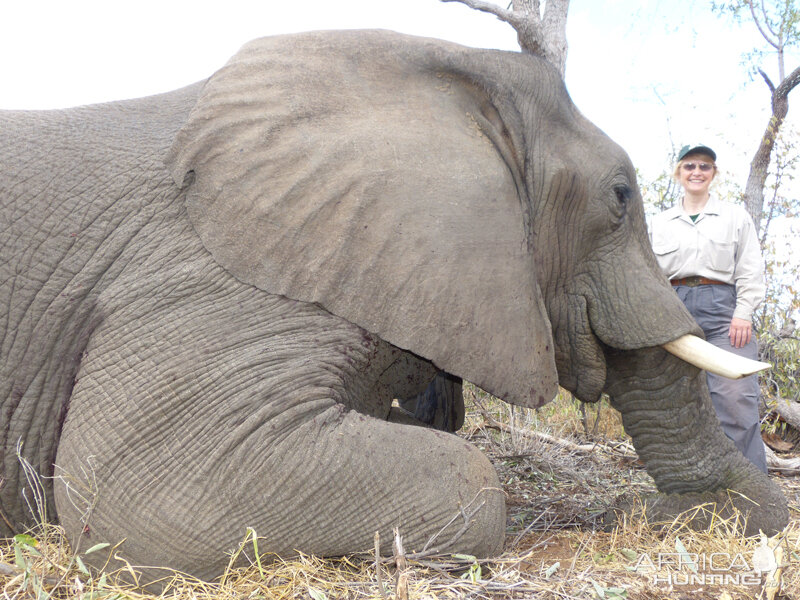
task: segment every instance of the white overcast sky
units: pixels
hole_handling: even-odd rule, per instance
[[[209,76],[247,41],[260,36],[307,30],[376,27],[447,39],[471,46],[518,50],[514,31],[491,15],[475,12],[460,4],[426,0],[229,0],[213,2],[201,0],[7,0],[0,12],[0,108],[52,108],[147,95],[174,89]],[[748,162],[767,121],[768,95],[761,80],[749,83],[741,59],[742,53],[762,43],[753,25],[735,26],[710,14],[707,1],[683,0],[572,0],[568,21],[567,87],[580,110],[626,149],[646,177],[665,169],[672,146],[698,141],[718,149],[720,162],[743,185]],[[773,78],[777,77],[773,59],[763,65]],[[790,125],[800,123],[799,106],[790,115]],[[797,53],[786,60],[790,69],[800,63]]]

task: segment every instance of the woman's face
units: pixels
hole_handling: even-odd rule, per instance
[[[691,154],[684,158],[680,166],[679,175],[679,182],[686,192],[694,194],[706,194],[715,175],[714,161],[711,157],[704,154]]]

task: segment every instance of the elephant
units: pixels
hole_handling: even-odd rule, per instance
[[[108,564],[100,551],[86,556],[96,566],[143,565],[143,581],[155,581],[165,566],[208,580],[220,574],[249,527],[261,537],[260,550],[280,556],[307,553],[329,557],[369,550],[378,531],[387,551],[396,526],[407,548],[491,556],[503,551],[506,504],[499,480],[485,454],[457,435],[394,414],[393,399],[415,398],[444,372],[451,390],[464,379],[515,405],[535,408],[553,399],[559,385],[589,403],[608,393],[659,492],[646,499],[647,514],[657,522],[706,501],[747,517],[747,532],[777,532],[788,522],[787,504],[779,488],[740,455],[718,427],[701,369],[661,347],[702,333],[659,271],[648,241],[642,199],[629,156],[575,108],[558,73],[540,58],[379,30],[285,34],[251,41],[208,79],[175,91],[143,98],[59,110],[0,112],[2,289],[2,474],[0,534],[10,535],[43,518],[61,523],[75,551],[103,542],[114,545]],[[41,510],[32,505],[33,471],[40,473]]]

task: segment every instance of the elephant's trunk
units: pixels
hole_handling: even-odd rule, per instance
[[[607,355],[608,367],[607,391],[615,408],[622,414],[624,426],[660,492],[647,500],[647,514],[652,521],[663,521],[700,504],[713,503],[715,512],[724,516],[732,515],[731,506],[736,507],[747,518],[746,533],[751,536],[761,530],[771,535],[782,529],[788,521],[788,509],[781,490],[743,456],[721,430],[712,406],[705,379],[705,373],[670,355],[659,347],[644,350],[611,352]],[[693,525],[704,527],[710,523],[710,513],[693,518]]]

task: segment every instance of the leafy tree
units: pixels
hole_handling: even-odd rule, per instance
[[[650,216],[662,212],[673,206],[676,202],[680,194],[680,187],[671,172],[667,171],[662,172],[651,181],[645,181],[637,169],[637,177],[645,206],[646,215]],[[673,158],[677,155],[673,152]]]

